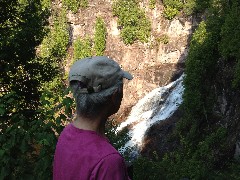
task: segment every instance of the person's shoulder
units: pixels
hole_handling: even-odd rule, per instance
[[[102,158],[96,165],[92,173],[92,177],[95,177],[92,179],[99,179],[101,180],[106,179],[123,180],[127,180],[128,178],[126,166],[123,157],[118,153],[111,153],[113,154],[109,154]]]
[[[121,163],[125,161],[124,160],[122,156],[121,157],[120,153],[116,152],[109,154],[102,158],[102,161],[105,161],[109,163],[114,162],[112,163],[116,162],[114,163],[119,162]]]
[[[62,130],[60,134],[60,135],[65,133],[69,131],[71,131],[72,127],[72,124],[70,123],[66,125]]]
[[[102,158],[98,164],[101,164],[101,166],[105,166],[107,168],[111,168],[109,169],[113,168],[113,166],[118,169],[119,168],[125,168],[125,163],[123,157],[118,153],[111,153],[113,154],[109,154]]]
[[[96,152],[98,153],[93,153],[97,156],[99,156],[99,158],[102,158],[110,154],[114,154],[115,153],[119,154],[119,153],[112,145],[107,138],[96,133],[93,133],[91,137],[90,135],[89,141],[87,145],[88,145],[89,149],[91,149],[91,151]]]

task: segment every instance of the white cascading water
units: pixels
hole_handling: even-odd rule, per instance
[[[130,140],[122,147],[119,150],[122,154],[129,149],[131,149],[130,158],[133,159],[138,155],[138,151],[142,145],[143,138],[148,128],[152,126],[155,123],[170,117],[177,109],[182,102],[182,97],[184,89],[183,84],[182,85],[183,80],[184,74],[175,81],[163,87],[156,88],[139,101],[132,109],[129,116],[126,121],[120,124],[116,131],[121,131],[125,127],[129,125],[130,129],[128,133]]]

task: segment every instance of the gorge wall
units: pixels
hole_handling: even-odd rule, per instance
[[[180,17],[170,21],[163,17],[163,6],[158,0],[154,9],[149,9],[147,0],[143,1],[139,4],[145,12],[151,23],[151,36],[148,43],[135,42],[133,45],[125,45],[121,39],[120,34],[120,30],[117,23],[118,18],[113,16],[112,11],[112,1],[108,0],[94,0],[89,2],[89,6],[85,9],[81,9],[75,14],[68,12],[68,20],[71,27],[71,43],[78,37],[84,37],[88,36],[92,37],[94,33],[94,27],[97,17],[102,17],[107,27],[107,32],[106,47],[104,55],[108,56],[116,60],[121,65],[123,69],[130,72],[135,78],[131,81],[126,81],[124,87],[124,95],[122,104],[118,114],[114,117],[119,121],[123,121],[128,114],[132,106],[135,105],[138,100],[155,88],[167,84],[178,77],[183,72],[184,62],[188,52],[188,47],[189,39],[193,31],[197,24],[197,19],[192,17],[186,18]],[[169,39],[167,44],[157,42],[157,38],[165,35]]]

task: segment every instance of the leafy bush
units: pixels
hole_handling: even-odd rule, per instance
[[[160,44],[168,44],[169,42],[169,36],[166,34],[161,34],[163,35],[156,36],[152,42],[151,40],[151,43],[149,47],[151,48],[151,49],[155,47],[158,48]]]
[[[69,35],[67,21],[66,17],[66,13],[65,11],[61,11],[59,14],[55,15],[53,24],[53,28],[51,29],[49,34],[44,38],[40,48],[40,56],[43,58],[53,59],[54,57],[63,58],[65,57],[67,53],[67,49],[69,42]]]
[[[213,17],[215,18],[209,18],[206,22],[202,22],[197,29],[194,34],[191,41],[189,54],[186,61],[186,73],[188,74],[184,80],[184,84],[186,88],[184,94],[184,102],[186,109],[186,114],[191,115],[193,119],[200,121],[197,124],[201,122],[201,116],[203,121],[212,111],[214,97],[214,93],[211,87],[215,80],[214,79],[216,75],[216,67],[217,61],[220,56],[218,49],[218,43],[220,39],[220,31],[222,23],[221,18]]]
[[[164,12],[163,12],[165,17],[170,20],[174,18],[179,12],[183,7],[183,2],[180,0],[165,0],[163,1],[164,7]]]
[[[239,14],[240,16],[240,5],[238,1],[234,1],[232,6],[226,16],[225,21],[221,30],[221,36],[222,38],[219,46],[221,54],[226,58],[230,58],[231,59],[235,58],[237,62],[236,61],[235,76],[233,83],[233,87],[240,87],[240,50],[239,52],[240,46],[240,40],[239,42],[240,36],[240,28],[239,30],[238,26],[240,23]]]
[[[63,5],[67,7],[67,9],[71,10],[72,11],[74,12],[72,13],[77,13],[78,9],[81,7],[86,8],[88,5],[88,0],[63,0]]]
[[[150,9],[154,9],[156,5],[156,0],[149,0],[149,7]]]
[[[170,20],[174,18],[175,16],[179,14],[180,10],[181,11],[186,15],[191,15],[191,14],[205,11],[210,5],[210,1],[208,0],[198,1],[200,0],[184,0],[186,1],[178,0],[163,0],[164,7],[164,11],[163,13],[166,18]],[[218,3],[217,0],[216,2]],[[214,3],[213,1],[212,4]]]
[[[47,101],[48,102],[47,106],[43,106],[43,110],[48,110],[50,111],[57,103],[61,102],[63,94],[65,88],[63,80],[64,76],[64,72],[60,72],[63,70],[61,68],[64,64],[64,58],[66,58],[68,45],[69,45],[69,34],[66,16],[66,11],[62,10],[59,14],[54,15],[53,19],[54,17],[53,27],[45,38],[44,38],[40,47],[40,57],[41,57],[44,64],[45,64],[46,68],[52,68],[52,73],[50,74],[51,76],[48,80],[42,83],[40,88],[39,89],[42,93],[42,95],[41,100]],[[59,94],[55,96],[51,95],[51,99],[47,97],[51,94]],[[42,97],[46,97],[48,99],[44,100]],[[53,73],[54,71],[55,69],[55,73]],[[42,101],[40,102],[43,103]]]
[[[166,6],[171,6],[169,7],[176,8],[177,10],[181,10],[183,8],[183,4],[182,0],[163,0],[163,4]]]
[[[98,17],[96,21],[95,27],[94,40],[93,40],[88,36],[87,36],[83,38],[77,38],[73,44],[74,48],[74,61],[78,59],[82,59],[83,58],[92,56],[94,53],[94,51],[96,55],[103,55],[106,47],[106,35],[107,31],[106,26],[102,18]],[[94,42],[94,46],[92,46],[93,43],[91,42]]]
[[[6,17],[4,24],[9,24],[5,28],[1,26],[2,33],[0,46],[1,50],[1,63],[5,64],[1,72],[1,77],[4,77],[4,83],[7,84],[6,89],[0,93],[0,114],[1,118],[0,145],[1,143],[0,158],[1,168],[0,179],[52,179],[52,166],[53,156],[57,139],[56,134],[60,133],[63,127],[63,121],[66,122],[71,108],[69,98],[64,95],[64,84],[61,78],[62,74],[58,71],[67,51],[68,39],[68,32],[64,14],[54,20],[53,28],[46,34],[45,27],[49,14],[47,6],[48,1],[10,1],[5,1],[1,3],[11,4],[11,8],[4,9]],[[11,18],[15,19],[10,23],[8,22]],[[43,42],[42,46],[38,47],[42,40]],[[37,57],[36,49],[40,51]],[[11,66],[7,66],[10,62]],[[4,18],[0,20],[4,21]]]
[[[95,54],[98,56],[103,55],[104,51],[106,47],[106,35],[107,31],[106,26],[102,18],[98,17],[96,21],[95,28],[94,40],[94,44]]]
[[[88,37],[84,38],[86,39],[81,39],[79,38],[75,41],[73,45],[74,47],[74,61],[78,59],[82,59],[83,58],[92,56],[92,52],[91,39]]]
[[[190,15],[194,13],[201,13],[205,11],[210,5],[214,4],[214,2],[213,1],[207,0],[200,1],[198,0],[185,0],[184,3],[183,7],[183,11],[185,14],[186,15]],[[216,0],[215,2],[218,3]]]
[[[169,36],[165,34],[162,35],[156,38],[156,41],[159,43],[168,44],[169,42]]]
[[[134,41],[139,40],[142,42],[147,42],[150,35],[151,30],[151,26],[150,22],[145,15],[144,11],[139,8],[138,1],[134,0],[118,0],[113,3],[112,8],[113,6],[113,14],[119,18],[118,21],[118,25],[122,28],[121,31],[121,36],[125,44],[132,44]]]
[[[183,10],[186,15],[190,15],[194,13],[196,5],[196,0],[186,0],[183,7]]]
[[[121,36],[123,40],[124,43],[127,44],[133,44],[135,40],[136,42],[137,38],[137,37],[135,28],[130,26],[128,26],[124,28],[121,30]]]
[[[164,11],[164,17],[170,20],[174,18],[179,12],[179,10],[175,8],[169,6],[165,6]]]
[[[195,146],[188,142],[183,138],[181,140],[181,148],[177,149],[173,152],[168,153],[161,159],[158,158],[157,154],[153,155],[152,159],[141,157],[137,159],[134,163],[134,179],[138,180],[145,179],[153,180],[158,179],[168,179],[177,180],[185,178],[192,179],[213,179],[220,174],[218,170],[218,164],[221,159],[219,159],[219,155],[225,151],[226,135],[226,129],[222,128],[218,128],[215,132],[208,136],[207,136]],[[231,176],[236,176],[236,173],[230,172]]]
[[[118,132],[117,129],[119,127],[119,123],[117,123],[113,118],[112,120],[108,120],[106,123],[106,133],[105,133],[108,138],[113,146],[117,149],[121,148],[129,139],[130,141],[130,137],[127,134],[128,131],[127,128],[122,130],[123,131]]]
[[[41,3],[42,9],[45,10],[52,8],[51,7],[51,0],[42,0]]]

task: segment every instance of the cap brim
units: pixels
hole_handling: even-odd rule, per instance
[[[123,77],[129,80],[132,80],[133,78],[133,77],[129,72],[125,71],[123,71]]]

